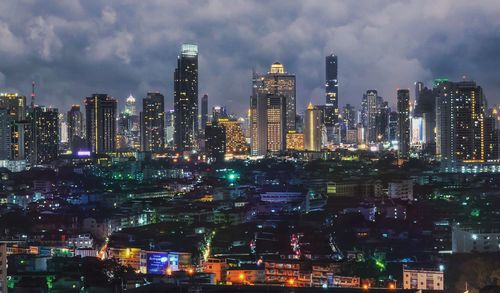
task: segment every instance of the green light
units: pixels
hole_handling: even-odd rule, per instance
[[[471,214],[471,216],[475,217],[479,217],[480,215],[480,210],[478,209],[473,209],[470,214]]]

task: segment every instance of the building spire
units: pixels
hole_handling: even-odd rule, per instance
[[[35,106],[35,82],[33,79],[32,84],[31,100],[31,108],[33,109]]]

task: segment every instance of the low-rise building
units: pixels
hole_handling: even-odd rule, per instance
[[[444,290],[444,273],[438,270],[422,269],[413,269],[403,268],[403,289],[428,290]]]

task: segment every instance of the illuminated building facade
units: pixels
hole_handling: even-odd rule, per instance
[[[106,94],[93,94],[91,97],[87,97],[85,101],[86,115],[86,130],[87,146],[91,152],[98,153],[114,152],[116,148],[116,119],[117,103],[116,99],[110,97]]]
[[[305,117],[304,140],[304,146],[305,150],[310,151],[316,151],[316,152],[321,150],[321,125],[320,121],[321,117],[321,111],[313,106],[310,102],[306,110]]]
[[[303,151],[304,149],[304,134],[291,130],[293,131],[288,131],[286,134],[286,146],[287,150]]]
[[[10,160],[11,156],[11,125],[12,123],[9,111],[3,108],[0,108],[0,160]]]
[[[408,89],[399,89],[397,92],[397,99],[398,121],[398,153],[400,158],[408,158],[409,156],[411,139],[410,138],[410,95]]]
[[[67,117],[68,141],[72,150],[76,150],[77,148],[81,146],[81,142],[84,136],[83,131],[83,115],[80,109],[80,105],[72,105],[71,109],[67,113]]]
[[[161,152],[164,151],[165,121],[164,100],[164,96],[159,93],[155,93],[149,92],[143,100],[143,110],[141,113],[141,151]]]
[[[325,126],[334,126],[338,119],[339,114],[338,101],[338,57],[333,54],[326,56],[325,64],[326,66],[326,70],[325,74],[326,80],[325,87],[326,85],[326,93],[325,116],[324,118],[325,122]]]
[[[197,149],[198,121],[198,46],[191,44],[183,44],[181,48],[181,53],[177,60],[177,67],[174,73],[174,109],[175,115],[174,142],[176,150],[180,152]]]
[[[42,106],[38,106],[33,109],[32,129],[34,136],[32,152],[33,159],[36,164],[46,164],[52,162],[57,158],[58,154],[59,133],[58,110],[54,108],[49,108]]]
[[[365,95],[366,105],[366,137],[365,141],[368,143],[372,142],[376,142],[377,138],[377,125],[376,123],[378,111],[377,98],[378,100],[378,92],[375,90],[368,90]]]
[[[0,109],[6,109],[8,114],[10,117],[10,124],[11,140],[10,144],[11,150],[10,159],[26,159],[26,151],[28,146],[28,142],[25,138],[30,129],[27,119],[26,106],[26,97],[15,93],[0,93]]]
[[[205,147],[207,156],[209,161],[222,162],[224,161],[224,157],[226,152],[226,135],[225,128],[221,125],[217,123],[210,123],[206,125],[205,134]]]
[[[286,115],[286,105],[283,101],[287,98],[285,96],[268,95],[267,98],[266,124],[267,128],[267,150],[270,152],[278,152],[283,151],[285,147],[285,143]]]
[[[486,103],[483,93],[482,88],[473,81],[464,81],[456,82],[444,81],[437,84],[436,123],[437,133],[436,152],[441,160],[441,165],[443,170],[449,172],[454,172],[458,166],[463,163],[478,163],[485,162],[486,158],[485,149],[486,138],[485,131],[485,109]]]
[[[220,118],[217,122],[224,128],[225,132],[225,153],[235,155],[243,155],[248,153],[248,149],[241,124],[241,122],[237,120],[233,120],[226,118]]]

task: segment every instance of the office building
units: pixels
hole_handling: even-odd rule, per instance
[[[103,153],[116,151],[116,119],[117,103],[116,99],[110,97],[106,94],[94,94],[91,96],[86,98],[85,102],[86,118],[86,136],[88,149],[94,153]]]
[[[326,94],[325,109],[324,114],[325,126],[329,127],[334,126],[338,119],[339,114],[338,99],[338,57],[333,54],[326,56],[325,61],[326,68],[325,73],[326,82],[325,84]]]
[[[452,228],[452,253],[487,253],[500,252],[500,230],[496,228],[492,228],[477,226],[477,227],[455,224]]]
[[[231,155],[244,155],[248,153],[248,149],[241,125],[241,122],[235,119],[223,118],[219,118],[216,122],[224,128],[225,134],[225,153]]]
[[[125,112],[131,116],[137,115],[136,104],[136,100],[132,95],[128,95],[130,96],[126,99],[125,106]]]
[[[0,160],[11,160],[11,135],[12,119],[8,110],[4,108],[0,108]]]
[[[174,124],[175,118],[175,114],[174,110],[167,110],[166,114],[165,131],[165,145],[169,147],[173,147],[174,145],[174,134],[175,122]]]
[[[364,100],[366,100],[364,107],[366,107],[365,111],[366,111],[365,117],[366,121],[366,140],[365,138],[366,143],[372,143],[377,141],[377,117],[379,108],[378,105],[378,94],[376,90],[368,90],[365,95]]]
[[[38,164],[48,164],[58,158],[59,133],[58,110],[54,108],[50,108],[42,106],[38,106],[33,109],[32,126],[33,141],[32,150],[32,161]]]
[[[165,121],[164,98],[162,94],[155,92],[149,92],[143,100],[143,109],[141,113],[141,151],[159,152],[164,152]]]
[[[458,82],[442,81],[436,87],[437,100],[436,105],[436,156],[440,158],[443,171],[450,172],[455,172],[460,165],[465,164],[484,163],[486,159],[485,148],[485,109],[486,103],[483,93],[482,88],[473,81],[462,81]]]
[[[181,47],[181,52],[177,59],[177,67],[174,73],[174,108],[175,116],[174,139],[175,149],[179,152],[195,150],[199,147],[197,146],[198,126],[198,46],[191,44],[183,44]]]
[[[409,158],[410,146],[410,95],[408,89],[399,89],[397,92],[397,99],[398,121],[398,154],[400,158]]]
[[[267,143],[267,151],[270,152],[275,152],[273,153],[284,151],[286,140],[285,142],[286,118],[286,105],[283,101],[287,98],[285,96],[267,95],[266,99],[267,103],[266,115]]]
[[[212,122],[214,121],[218,121],[219,119],[223,119],[228,118],[227,110],[226,107],[222,106],[214,106],[212,109]]]
[[[201,100],[201,131],[203,135],[207,124],[209,119],[208,110],[208,94],[204,94]]]
[[[287,73],[283,65],[278,62],[274,62],[271,66],[270,70],[267,74],[259,76],[260,81],[257,90],[258,95],[266,95],[283,96],[282,101],[285,105],[285,131],[291,130],[295,130],[296,108],[296,80],[295,75]]]
[[[226,152],[226,137],[225,128],[221,125],[215,122],[216,123],[211,123],[207,124],[205,131],[205,146],[207,158],[209,162],[219,162],[217,163],[223,162]]]
[[[304,134],[302,133],[298,133],[297,131],[291,130],[286,133],[286,146],[287,150],[296,151],[303,151],[304,149]]]
[[[67,116],[66,118],[67,122],[68,134],[68,141],[72,150],[76,150],[77,148],[81,147],[81,142],[84,138],[83,123],[83,115],[80,109],[80,105],[72,105],[71,109],[67,112]]]
[[[321,125],[320,121],[321,117],[321,111],[313,106],[310,102],[305,113],[305,117],[304,140],[304,146],[305,150],[310,151],[316,151],[316,152],[321,150]]]

